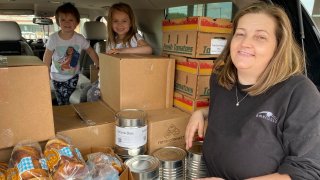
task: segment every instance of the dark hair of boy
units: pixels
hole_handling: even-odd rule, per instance
[[[55,17],[57,25],[60,26],[59,19],[59,15],[60,13],[69,14],[73,15],[76,19],[77,22],[80,23],[80,14],[78,10],[72,3],[68,2],[69,3],[65,3],[57,8],[55,12]]]

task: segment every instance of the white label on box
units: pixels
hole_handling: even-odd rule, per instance
[[[117,146],[128,148],[134,148],[142,146],[146,144],[147,140],[147,126],[141,127],[124,127],[126,128],[116,126],[116,131],[115,142]]]
[[[211,39],[210,55],[211,54],[220,54],[224,48],[227,42],[227,40],[225,39],[220,39],[215,38]]]

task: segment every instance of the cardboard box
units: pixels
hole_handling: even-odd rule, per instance
[[[49,81],[49,75],[47,66],[38,58],[34,56],[7,56],[7,66],[2,65],[0,68],[0,86],[0,148],[5,148],[10,147],[23,140],[42,141],[49,139],[55,135],[54,130],[51,96]]]
[[[212,59],[196,59],[184,57],[182,56],[170,55],[170,58],[172,58],[176,60],[176,70],[182,71],[193,74],[198,75],[211,75],[212,71],[214,67],[214,60]]]
[[[185,148],[185,140],[184,136],[186,127],[189,121],[190,115],[176,108],[167,108],[169,109],[149,110],[145,112],[147,113],[148,125],[148,154],[152,154],[156,150],[163,147],[170,146],[174,146],[178,147]]]
[[[176,72],[175,83],[175,91],[178,91],[183,94],[193,99],[209,98],[210,94],[210,84],[209,86],[210,80],[210,75],[197,75],[182,71],[177,70]]]
[[[170,31],[168,32],[163,32],[163,37],[162,41],[163,45],[163,53],[171,54],[188,57],[195,58],[207,58],[218,57],[223,49],[229,37],[229,34],[222,34],[212,33],[193,31]]]
[[[170,58],[170,54],[162,53],[161,56],[168,58]]]
[[[100,63],[100,79],[101,99],[109,105],[113,110],[118,111],[121,109],[130,108],[146,110],[151,109],[159,109],[173,107],[173,95],[175,60],[159,56],[131,54],[124,54],[108,55],[99,53]]]
[[[12,147],[8,148],[0,149],[0,162],[2,162],[9,163],[9,162],[13,148],[14,147]]]
[[[81,152],[84,156],[85,159],[87,159],[86,155],[91,154],[89,153],[102,152],[108,154],[110,154],[117,157],[120,161],[122,161],[114,152],[111,148],[107,147],[103,147],[96,146],[98,147],[92,147],[89,149],[85,151],[81,151]],[[129,168],[124,164],[122,166],[123,170],[124,169],[122,173],[120,174],[119,179],[120,180],[134,180],[131,173]]]
[[[0,78],[1,76],[0,85],[1,89],[0,90],[0,107],[5,106],[6,103],[8,103],[9,99],[8,100],[9,90],[9,81],[8,74],[9,76],[8,67],[8,61],[6,56],[1,56],[0,54]],[[2,116],[0,113],[0,120]]]
[[[90,65],[90,82],[93,83],[98,80],[99,76],[99,69],[97,69],[94,65]]]
[[[169,19],[163,20],[162,25],[163,32],[164,31],[179,31],[194,30],[204,32],[226,33],[231,33],[232,29],[232,24],[230,20],[221,18],[219,19],[214,19],[210,17],[206,17],[196,16],[194,17],[190,17],[173,19]]]
[[[186,96],[178,92],[175,92],[174,95],[174,106],[186,112],[191,113],[197,110],[202,108],[206,108],[209,107],[209,98],[199,99],[193,99]]]
[[[114,131],[115,124],[114,123],[114,114],[101,100],[96,102],[91,102],[76,104],[74,105],[84,118],[90,120],[96,124],[92,125],[86,123],[81,119],[75,110],[71,105],[61,106],[57,106],[53,107],[54,119],[55,126],[57,133],[71,138],[72,144],[76,147],[81,151],[85,151],[92,147],[97,146],[108,146],[113,147],[114,145],[115,134]]]

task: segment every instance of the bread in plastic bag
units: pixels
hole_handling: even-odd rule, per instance
[[[87,163],[90,170],[90,173],[93,179],[94,180],[118,180],[119,178],[119,174],[123,171],[121,166],[121,162],[115,157],[109,154],[106,154],[101,152],[98,152],[87,155],[88,158]]]
[[[21,142],[23,143],[18,143],[13,149],[9,163],[9,168],[7,171],[7,179],[20,180],[38,179],[45,180],[50,179],[50,177],[48,171],[48,167],[45,159],[42,153],[40,145],[37,143],[29,143]]]
[[[45,147],[44,153],[48,164],[49,170],[54,180],[65,180],[67,179],[78,180],[90,179],[89,169],[83,159],[81,154],[79,150],[73,146],[65,138],[61,136],[57,136],[57,137],[48,141]]]

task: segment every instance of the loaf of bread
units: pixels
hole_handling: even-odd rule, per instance
[[[75,179],[83,179],[80,177],[85,177],[89,175],[89,172],[85,164],[73,161],[65,161],[62,163],[60,163],[58,167],[52,175],[53,179],[56,180]]]
[[[19,146],[16,146],[13,151],[10,160],[11,166],[15,167],[18,169],[21,179],[25,180],[26,179],[38,178],[42,177],[43,178],[47,178],[49,177],[48,173],[45,168],[46,168],[46,163],[44,159],[41,155],[41,151],[35,147],[31,146],[23,145]]]
[[[87,176],[89,175],[89,171],[85,163],[82,159],[80,152],[77,152],[77,151],[73,146],[69,144],[64,140],[60,138],[54,138],[56,139],[49,140],[46,145],[45,148],[45,155],[49,165],[50,172],[54,180],[75,179],[82,179]]]
[[[110,178],[114,176],[118,176],[123,170],[121,166],[121,162],[115,156],[110,154],[106,154],[102,152],[95,152],[97,153],[92,153],[87,155],[88,159],[87,163],[91,172],[93,179],[102,179],[100,178],[106,179]]]
[[[68,147],[70,146],[65,140],[57,138],[55,138],[50,140],[46,143],[45,150],[56,149],[62,149],[64,147]]]

